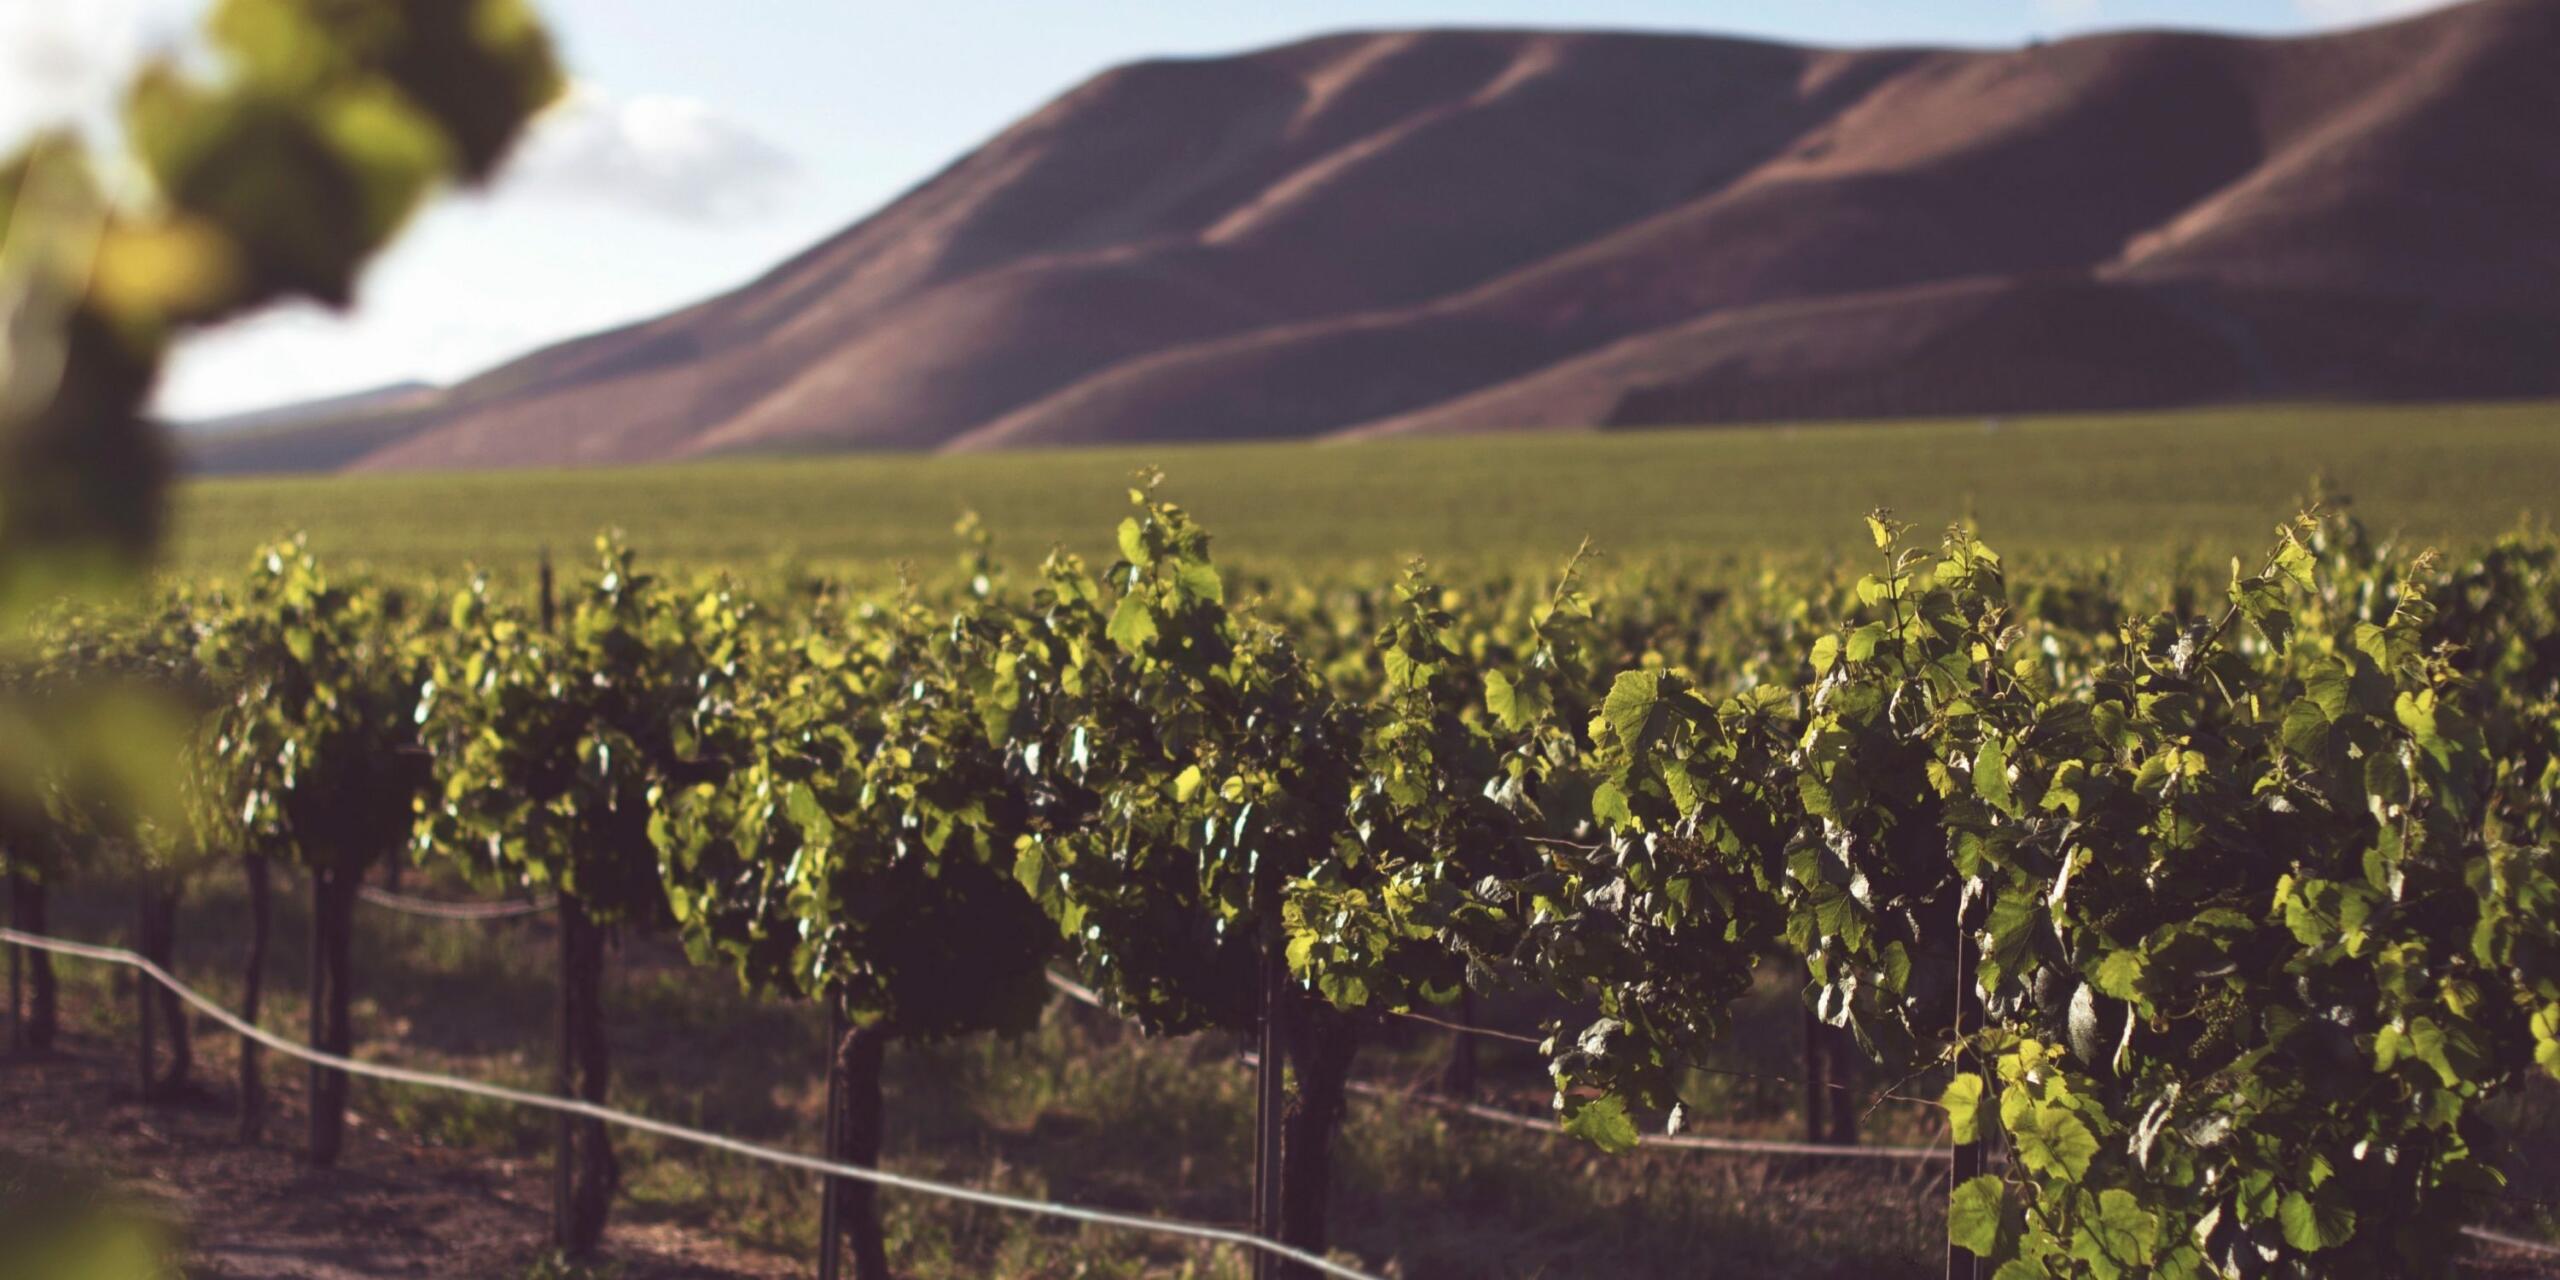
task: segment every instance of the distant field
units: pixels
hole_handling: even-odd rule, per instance
[[[1280,569],[1426,556],[1441,564],[1542,562],[1568,554],[1585,535],[1618,556],[1703,560],[1748,553],[1824,554],[1864,544],[1857,516],[1882,504],[1925,526],[1971,514],[1994,545],[2033,556],[2119,549],[2141,557],[2192,548],[2215,558],[2256,542],[2323,473],[2373,525],[2444,543],[2474,542],[2560,508],[2560,403],[2466,407],[2261,409],[2074,418],[1919,422],[1472,438],[1336,445],[1167,446],[949,457],[827,455],[600,470],[203,480],[179,494],[174,563],[184,573],[232,571],[257,542],[300,527],[329,558],[408,568],[515,570],[546,545],[574,557],[600,527],[620,526],[649,558],[755,566],[786,557],[844,571],[880,571],[901,558],[939,567],[956,549],[950,526],[963,509],[981,512],[1006,556],[1028,561],[1056,542],[1095,554],[1107,548],[1133,471],[1152,464],[1167,472],[1166,493],[1201,514],[1226,557]]]

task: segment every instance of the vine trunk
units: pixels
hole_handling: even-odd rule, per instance
[[[351,993],[353,917],[361,869],[317,868],[312,872],[312,913],[309,1040],[314,1051],[344,1057],[352,1047]],[[310,1101],[307,1159],[316,1167],[333,1167],[343,1150],[348,1079],[344,1072],[315,1063],[310,1067],[309,1092]]]
[[[266,857],[253,855],[244,859],[250,914],[250,934],[244,972],[241,1017],[256,1026],[260,1016],[272,918],[271,867]],[[262,1045],[243,1036],[239,1062],[240,1141],[251,1146],[261,1141],[265,1098],[261,1065]]]
[[[605,966],[605,933],[574,895],[562,895],[560,902],[561,972],[559,1088],[563,1096],[602,1106],[609,1092],[610,1064],[602,1001]],[[612,1196],[618,1184],[618,1165],[603,1121],[563,1114],[559,1132],[556,1243],[571,1258],[589,1256],[602,1240]]]
[[[58,1032],[58,984],[49,954],[37,950],[25,956],[24,965],[27,995],[18,1024],[19,1048],[32,1052],[50,1051]],[[22,932],[41,935],[48,931],[48,906],[46,886],[24,872],[11,873],[11,915],[13,927]]]
[[[851,1026],[836,1045],[832,1067],[838,1078],[840,1103],[828,1141],[832,1159],[865,1167],[877,1167],[884,1138],[884,1053],[894,1033],[885,1025]],[[891,1280],[876,1184],[853,1179],[833,1179],[832,1190],[838,1219],[850,1241],[854,1280]]]

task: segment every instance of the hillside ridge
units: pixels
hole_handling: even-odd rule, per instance
[[[2560,114],[2560,4],[2475,0],[2383,26],[2286,39],[2166,32],[2109,33],[2008,50],[1806,48],[1716,36],[1480,29],[1353,31],[1228,56],[1132,62],[1070,89],[881,209],[733,291],[663,316],[535,351],[398,414],[194,448],[202,469],[404,469],[613,463],[770,451],[982,449],[1185,439],[1309,438],[1857,416],[2111,410],[2252,401],[2473,399],[2560,395],[2560,158],[2542,124]]]

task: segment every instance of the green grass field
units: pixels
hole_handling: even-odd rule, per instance
[[[1547,562],[1568,555],[1586,534],[1612,555],[1693,560],[1772,552],[1821,554],[1864,544],[1859,515],[1882,504],[1925,526],[1971,515],[1996,546],[2035,557],[2115,549],[2138,555],[2193,549],[2214,559],[2257,542],[2322,474],[2375,526],[2438,543],[2469,543],[2551,514],[2560,483],[2560,403],[2465,407],[2274,408],[2165,414],[1516,436],[1380,443],[1135,447],[946,458],[873,455],[775,458],[600,470],[203,480],[184,486],[179,499],[173,564],[181,573],[229,572],[263,539],[303,528],[326,557],[408,569],[455,570],[470,562],[510,573],[546,546],[576,557],[598,528],[620,526],[651,559],[756,566],[784,557],[859,575],[904,559],[939,567],[956,549],[950,526],[963,509],[980,511],[1007,557],[1032,560],[1054,542],[1092,553],[1107,549],[1131,474],[1150,464],[1167,472],[1167,493],[1202,515],[1226,559],[1284,569],[1399,560],[1419,554],[1443,564]]]

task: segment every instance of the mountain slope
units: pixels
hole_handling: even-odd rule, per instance
[[[257,410],[173,422],[169,425],[181,436],[213,436],[252,432],[276,432],[307,424],[343,421],[351,418],[416,408],[430,402],[441,389],[423,381],[407,381],[359,391]]]
[[[2545,122],[2560,118],[2560,7],[2541,0],[2481,0],[2389,26],[2286,41],[2140,32],[2009,51],[1813,50],[1737,40],[1628,34],[1431,31],[1333,36],[1230,58],[1140,63],[1101,75],[1022,121],[879,213],[740,289],[672,315],[535,353],[458,387],[352,451],[357,468],[553,465],[806,448],[966,449],[1186,438],[1307,437],[1817,416],[2116,408],[2260,398],[2444,398],[2560,394],[2560,161]]]

